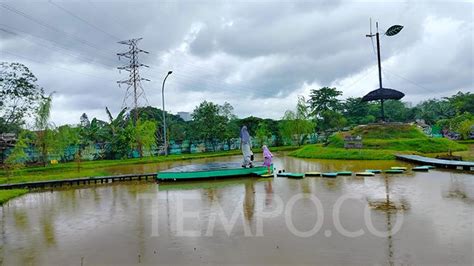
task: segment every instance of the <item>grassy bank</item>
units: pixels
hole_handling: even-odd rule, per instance
[[[29,191],[26,189],[14,189],[10,190],[0,190],[0,205],[2,205],[9,200],[15,197],[17,197],[27,193]]]
[[[303,158],[328,159],[336,159],[359,160],[391,160],[396,159],[394,155],[398,151],[388,150],[360,149],[349,149],[339,148],[323,147],[320,145],[307,145],[299,149],[290,153],[291,157],[292,156]]]
[[[38,181],[69,179],[83,177],[89,177],[111,175],[107,170],[108,167],[117,166],[129,166],[141,164],[150,164],[155,163],[185,160],[219,157],[237,155],[241,154],[241,150],[232,150],[230,151],[216,152],[189,154],[162,156],[141,158],[117,160],[84,161],[80,163],[80,169],[78,169],[78,164],[75,162],[62,163],[55,165],[49,165],[45,167],[36,166],[34,167],[28,167],[16,172],[13,176],[9,176],[4,170],[0,170],[0,184],[29,182]],[[4,203],[10,199],[24,194],[29,191],[25,189],[15,189],[11,190],[0,190],[0,204]],[[297,146],[283,146],[281,147],[271,147],[272,152],[283,151],[292,151],[298,148]],[[253,153],[261,153],[261,148],[253,149]]]
[[[427,136],[419,129],[414,125],[398,124],[378,125],[360,126],[347,133],[338,133],[330,137],[330,141],[327,147],[315,145],[309,145],[291,153],[292,156],[306,158],[331,159],[352,159],[367,160],[390,159],[395,159],[395,154],[403,153],[410,154],[418,154],[423,155],[437,153],[446,153],[449,151],[468,151],[468,145],[443,138],[431,138]],[[362,138],[363,149],[344,149],[344,135],[361,136]]]
[[[78,164],[75,162],[62,163],[55,165],[49,165],[45,167],[38,166],[25,168],[17,172],[12,176],[8,176],[4,170],[0,171],[0,184],[51,180],[68,179],[82,177],[89,177],[109,175],[112,174],[106,170],[108,167],[117,166],[129,166],[141,164],[148,164],[164,162],[186,160],[219,157],[242,154],[240,150],[232,150],[230,151],[216,152],[189,154],[163,156],[129,159],[115,160],[84,161],[80,163],[80,169],[78,169]],[[281,147],[272,147],[271,150],[275,152],[278,151],[290,151],[298,148],[295,146],[285,146]],[[253,149],[254,153],[259,153],[262,149]]]
[[[452,151],[460,151],[467,150],[467,146],[447,139],[437,138],[417,138],[413,139],[370,139],[363,141],[364,148],[373,149],[383,149],[399,151],[414,151],[422,153],[436,153]]]

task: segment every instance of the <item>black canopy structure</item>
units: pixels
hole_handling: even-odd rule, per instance
[[[391,99],[398,100],[404,97],[406,95],[405,94],[399,91],[393,89],[387,88],[380,88],[375,90],[374,90],[365,95],[362,99],[362,101],[371,101],[382,100]]]
[[[380,52],[380,45],[378,27],[378,23],[376,23],[377,31],[375,35],[371,33],[365,37],[376,37],[377,47],[378,64],[379,82],[379,88],[370,92],[363,97],[361,101],[375,101],[380,100],[381,106],[381,118],[383,122],[385,119],[384,112],[384,108],[383,104],[385,100],[393,99],[398,100],[404,97],[406,95],[399,91],[393,89],[387,88],[383,88],[382,83],[381,67]],[[398,25],[394,25],[389,28],[384,35],[391,36],[395,35],[400,32],[403,26]]]

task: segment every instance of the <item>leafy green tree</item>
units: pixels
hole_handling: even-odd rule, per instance
[[[210,143],[213,145],[214,151],[216,148],[216,140],[223,140],[225,136],[224,134],[225,132],[228,120],[225,116],[221,115],[221,107],[214,103],[205,101],[195,108],[192,114],[194,131],[198,139],[200,139]]]
[[[36,146],[40,151],[41,157],[41,161],[43,164],[43,166],[46,166],[48,159],[48,153],[51,148],[51,145],[53,141],[51,138],[51,133],[49,120],[50,116],[52,97],[53,92],[49,96],[44,98],[39,107],[37,111],[37,115],[35,121],[35,126],[37,130],[37,142]]]
[[[138,145],[140,144],[142,148],[146,150],[149,155],[155,145],[156,147],[156,134],[155,136],[156,128],[156,123],[152,121],[143,121],[139,120],[136,126],[133,126],[130,122],[127,127],[132,127],[133,134],[131,134],[132,138],[130,138],[130,147],[133,149],[139,149]]]
[[[457,133],[458,131],[461,135],[462,139],[466,139],[465,140],[469,139],[470,136],[474,129],[474,117],[470,119],[465,119],[464,121],[460,122],[457,128]]]
[[[239,128],[240,128],[245,125],[247,127],[248,131],[251,136],[255,136],[258,126],[263,120],[263,119],[258,117],[250,116],[251,117],[247,117],[240,120],[240,123]]]
[[[362,102],[360,97],[356,98],[351,97],[346,99],[346,100],[343,104],[343,115],[347,120],[349,125],[357,125],[371,123],[375,121],[375,117],[369,114],[370,104],[367,102]]]
[[[56,129],[51,132],[52,138],[53,136],[52,146],[55,154],[57,154],[61,161],[65,162],[74,159],[74,153],[70,153],[70,148],[78,145],[80,140],[80,129],[72,127],[68,125],[62,125]]]
[[[427,124],[431,125],[435,124],[439,120],[444,119],[448,119],[453,117],[456,115],[456,111],[448,100],[429,99],[418,104],[414,109],[414,114],[416,119],[423,119]]]
[[[266,145],[270,145],[270,142],[272,134],[268,128],[267,124],[265,122],[261,122],[257,128],[255,137],[256,137],[258,143],[262,145],[264,144]]]
[[[22,130],[19,134],[15,145],[11,152],[7,158],[4,163],[9,177],[13,175],[19,170],[25,166],[25,163],[28,157],[25,151],[25,148],[27,148],[27,144],[26,131]]]
[[[133,124],[131,120],[127,121],[125,119],[126,108],[120,111],[118,115],[114,118],[106,106],[106,112],[109,118],[109,123],[105,125],[104,129],[105,131],[106,141],[108,144],[106,151],[107,157],[113,159],[125,158],[128,156],[130,144],[133,137],[133,131],[131,128],[127,128],[127,125]],[[94,122],[94,119],[91,123],[91,127]],[[97,127],[99,128],[98,132],[100,132],[100,126]]]
[[[298,97],[298,102],[296,108],[296,112],[289,110],[286,111],[282,119],[280,126],[280,131],[283,138],[292,142],[298,145],[302,145],[305,141],[308,134],[314,133],[315,124],[309,117],[309,113],[305,103],[304,97]]]
[[[386,117],[388,121],[401,122],[407,122],[414,119],[414,114],[411,109],[411,108],[406,107],[406,105],[402,102],[398,100],[389,100],[385,101],[384,106]]]
[[[474,94],[470,92],[462,93],[464,92],[458,92],[458,93],[450,97],[445,97],[453,107],[458,115],[466,112],[469,113],[474,114]]]
[[[0,132],[9,132],[16,133],[20,131],[20,127],[24,122],[23,118],[34,114],[40,103],[43,96],[43,89],[36,84],[37,79],[24,64],[14,63],[0,62]]]
[[[320,89],[312,89],[310,93],[308,102],[311,112],[312,117],[321,117],[323,112],[328,111],[339,111],[341,108],[341,101],[336,98],[343,94],[335,88],[324,87]]]
[[[339,130],[346,126],[347,124],[347,119],[340,113],[336,111],[328,110],[327,110],[321,113],[322,118],[319,121],[319,128],[324,131],[327,130]]]
[[[464,113],[456,116],[450,119],[443,119],[438,121],[436,125],[441,128],[446,129],[452,132],[456,132],[460,134],[463,139],[467,139],[469,136],[471,132],[474,120],[474,114],[473,114],[466,112]]]
[[[296,115],[294,111],[288,110],[286,110],[280,122],[280,133],[285,143],[289,143],[293,144],[298,142],[298,138],[297,137],[295,141],[295,131],[294,122],[296,119]]]

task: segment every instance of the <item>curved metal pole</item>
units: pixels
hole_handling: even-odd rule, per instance
[[[172,71],[169,71],[165,77],[162,84],[162,107],[163,127],[164,145],[165,152],[165,156],[169,155],[168,154],[168,149],[166,131],[166,126],[165,109],[164,90],[164,86],[167,78],[171,73],[172,75]]]

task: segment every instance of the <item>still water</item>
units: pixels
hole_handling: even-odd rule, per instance
[[[31,193],[11,201],[1,208],[0,265],[84,265],[181,264],[357,264],[361,265],[386,264],[473,264],[474,175],[468,173],[432,170],[428,173],[414,173],[410,171],[400,175],[378,175],[371,177],[306,178],[302,180],[279,178],[262,179],[246,178],[215,181],[160,184],[141,182],[112,184],[54,191]],[[275,161],[276,168],[288,171],[360,171],[366,169],[383,169],[393,166],[411,166],[397,161],[335,161],[296,159],[279,154]],[[150,172],[184,164],[223,161],[239,161],[239,156],[128,167],[115,167],[108,170],[115,173]],[[393,208],[369,208],[388,201]]]

